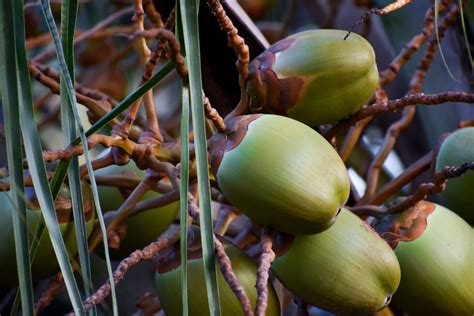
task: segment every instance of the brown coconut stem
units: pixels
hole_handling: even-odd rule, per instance
[[[409,208],[415,206],[419,202],[425,199],[430,195],[440,193],[445,189],[446,183],[449,179],[453,178],[458,177],[471,170],[474,170],[474,162],[467,162],[458,167],[454,166],[447,166],[433,176],[433,183],[424,183],[420,185],[416,192],[412,195],[406,198],[399,203],[391,207],[387,211],[387,213],[399,213],[404,211]]]
[[[397,141],[398,137],[412,122],[416,113],[416,106],[412,105],[403,109],[402,117],[391,125],[388,129],[385,135],[384,141],[378,152],[370,164],[367,176],[367,184],[365,193],[363,197],[364,198],[370,197],[375,193],[381,169],[388,156],[392,151]],[[422,59],[419,64],[410,84],[409,94],[421,92],[424,79],[427,71],[431,65],[435,55],[438,42],[436,37],[432,37]],[[440,39],[444,37],[445,32],[448,28],[457,18],[459,14],[459,10],[457,6],[453,6],[440,23],[438,34]]]
[[[377,193],[373,195],[370,199],[362,199],[358,201],[356,205],[371,204],[378,205],[382,203],[399,190],[404,186],[413,180],[413,179],[429,169],[433,154],[434,153],[430,152],[424,156],[411,165],[407,168],[397,177],[389,182],[379,189]]]
[[[175,243],[179,238],[179,227],[175,225],[171,225],[155,242],[153,242],[141,250],[137,250],[133,252],[126,258],[122,260],[114,272],[113,275],[114,284],[117,285],[123,278],[130,268],[131,268],[140,262],[145,260],[149,260],[156,256],[157,253],[169,245]],[[94,305],[101,303],[109,294],[111,289],[110,283],[106,282],[93,294],[84,301],[84,307],[85,311],[92,309]]]
[[[379,82],[382,87],[387,85],[393,81],[396,77],[402,67],[418,50],[428,39],[432,35],[434,28],[434,23],[435,7],[433,4],[427,11],[425,15],[424,27],[421,33],[413,37],[410,42],[407,43],[397,57],[392,61],[387,69],[381,72]],[[438,13],[444,12],[447,7],[452,0],[448,1],[444,0],[439,3]]]
[[[417,104],[430,106],[450,102],[474,103],[474,94],[461,92],[448,91],[443,93],[433,94],[417,93],[408,95],[398,99],[391,100],[387,102],[378,102],[372,105],[363,108],[354,114],[340,121],[324,133],[325,139],[330,139],[336,135],[339,132],[361,120],[373,115],[381,113],[394,112],[405,107]]]
[[[257,291],[257,302],[255,310],[255,316],[264,316],[268,305],[268,288],[269,270],[271,265],[275,258],[275,254],[273,250],[272,251],[274,231],[268,227],[264,227],[261,231],[261,242],[262,252],[260,256],[259,261],[257,273],[257,281],[256,285]]]
[[[249,298],[243,287],[235,274],[232,269],[232,265],[230,259],[225,252],[224,247],[220,241],[214,235],[214,242],[216,254],[216,258],[218,262],[225,280],[234,293],[238,299],[242,307],[245,316],[250,316],[254,315],[251,303]],[[198,224],[200,220],[199,213],[199,208],[195,199],[192,194],[188,193],[189,210],[189,214]]]

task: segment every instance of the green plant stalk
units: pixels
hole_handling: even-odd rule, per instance
[[[183,316],[187,316],[189,314],[188,301],[188,287],[187,264],[187,258],[188,220],[187,222],[188,214],[188,198],[189,176],[189,140],[188,136],[189,130],[189,88],[186,84],[182,90],[182,111],[180,135],[181,149],[180,190],[180,220],[181,260],[182,267],[181,268],[181,282],[182,294]]]
[[[0,76],[2,84],[2,96],[7,154],[11,185],[10,194],[14,208],[12,212],[15,246],[15,252],[17,263],[19,286],[21,297],[23,315],[32,315],[34,310],[34,300],[32,282],[31,264],[28,249],[28,232],[26,220],[26,205],[24,197],[23,168],[22,163],[23,157],[22,153],[21,140],[20,120],[17,73],[17,65],[15,55],[15,31],[18,23],[16,23],[12,3],[9,1],[2,1],[0,7],[0,48]]]
[[[97,187],[87,147],[87,141],[77,108],[77,104],[75,96],[75,92],[71,77],[66,63],[63,50],[49,2],[46,0],[41,0],[43,14],[47,23],[50,33],[53,39],[57,57],[60,67],[60,72],[63,78],[67,88],[66,89],[70,104],[72,110],[76,119],[80,137],[84,147],[84,155],[86,160],[86,164],[91,184],[95,207],[99,220],[100,227],[102,232],[104,248],[109,279],[111,286],[111,292],[113,307],[113,314],[118,316],[118,310],[112,271],[108,249],[108,243],[105,224],[100,206]],[[80,309],[83,314],[83,307],[81,303]],[[75,309],[80,307],[75,305]]]
[[[191,53],[186,54],[186,61],[188,65],[192,120],[195,139],[195,145],[199,194],[201,234],[206,285],[208,296],[209,310],[211,315],[220,315],[219,291],[218,290],[216,264],[213,237],[213,226],[211,212],[209,176],[208,171],[207,145],[204,110],[202,104],[203,96],[202,91],[199,36],[198,15],[199,1],[196,0],[192,1],[179,1],[180,7],[180,13],[183,30],[183,37],[186,51]]]
[[[60,267],[63,272],[67,289],[70,296],[73,307],[77,314],[82,315],[82,307],[80,294],[70,265],[65,245],[57,219],[54,202],[51,193],[46,172],[41,143],[36,125],[34,120],[33,109],[33,102],[25,45],[23,1],[14,1],[14,15],[18,20],[18,25],[22,26],[16,28],[16,52],[18,64],[19,79],[21,90],[20,100],[21,112],[20,120],[23,133],[27,159],[34,186],[45,222],[52,241],[52,245],[57,257]]]
[[[188,261],[187,257],[188,225],[188,202],[189,180],[189,109],[190,105],[189,84],[187,83],[183,83],[182,94],[182,107],[180,133],[181,156],[180,185],[180,237],[181,275],[182,314],[184,316],[189,316],[188,286]],[[181,53],[185,55],[183,39],[183,33],[181,16],[180,11],[179,1],[177,0],[175,4],[176,12],[175,34],[181,46]]]
[[[86,230],[86,223],[83,206],[81,202],[83,198],[81,183],[78,157],[74,156],[71,160],[71,165],[68,172],[73,210],[75,230],[80,263],[81,273],[84,285],[84,293],[86,297],[90,296],[93,288],[91,271]],[[74,32],[76,25],[79,0],[62,1],[61,22],[61,30],[64,53],[69,72],[74,79]],[[61,124],[64,135],[64,145],[66,146],[77,137],[77,129],[74,116],[69,105],[69,99],[67,95],[67,86],[62,75],[60,80],[61,120]],[[94,316],[96,312],[95,306],[89,314]]]

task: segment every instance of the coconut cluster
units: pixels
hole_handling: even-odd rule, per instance
[[[345,41],[346,32],[335,30],[318,30],[295,34],[271,46],[250,64],[250,74],[246,87],[250,100],[249,108],[258,114],[240,116],[227,121],[227,130],[212,137],[209,142],[210,164],[220,189],[233,206],[255,222],[295,236],[290,246],[274,260],[272,270],[278,279],[288,290],[307,303],[337,314],[368,315],[384,308],[393,300],[395,304],[414,315],[471,315],[474,311],[474,280],[467,277],[474,267],[473,234],[472,228],[452,212],[438,205],[425,202],[402,214],[388,216],[379,222],[374,220],[376,230],[344,207],[349,197],[350,185],[346,167],[333,147],[310,126],[333,123],[355,112],[373,96],[379,78],[373,48],[364,38],[353,34]],[[166,272],[160,271],[156,277],[158,291],[165,313],[179,315],[181,294],[166,289],[179,288],[179,269]],[[205,307],[199,312],[189,311],[194,315],[205,315],[207,310],[201,259],[192,259],[189,267],[193,285],[203,289],[192,295],[192,306]],[[236,298],[227,298],[220,303],[228,315],[241,315],[242,310]],[[255,265],[251,266],[253,277],[242,277],[241,281],[255,305]],[[237,248],[228,248],[231,252],[232,264],[238,267],[236,273],[240,279],[242,263],[248,260],[242,252],[236,257]],[[270,294],[268,315],[274,315],[276,303]],[[228,289],[220,283],[219,290],[228,294]],[[397,236],[396,240],[384,238],[386,234]],[[230,309],[228,302],[235,304],[234,309]]]

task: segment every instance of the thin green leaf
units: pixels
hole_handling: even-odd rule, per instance
[[[66,89],[69,100],[69,105],[74,114],[79,132],[80,138],[84,146],[84,156],[86,161],[86,165],[91,184],[95,207],[98,215],[99,223],[102,232],[104,249],[105,256],[109,279],[111,286],[111,293],[113,309],[113,314],[118,316],[118,310],[113,276],[108,248],[108,243],[105,224],[100,206],[96,182],[87,147],[87,141],[77,108],[77,104],[76,100],[74,87],[72,81],[65,59],[64,52],[59,36],[49,2],[48,0],[41,0],[43,14],[47,23],[51,36],[52,36],[58,61],[60,66],[60,71],[67,89]]]
[[[191,103],[192,120],[194,133],[199,194],[199,198],[201,209],[200,215],[201,235],[206,284],[209,307],[211,315],[220,315],[219,290],[218,292],[217,274],[213,236],[213,226],[211,212],[211,202],[208,168],[207,145],[204,110],[202,102],[203,100],[201,76],[200,52],[198,18],[199,1],[195,0],[180,0],[180,14],[182,22],[185,47],[188,54],[186,54],[186,61],[188,66]]]
[[[84,292],[86,297],[91,296],[93,288],[88,245],[86,230],[86,223],[83,205],[83,196],[78,157],[74,156],[71,160],[71,165],[69,169],[69,180],[74,220],[75,231],[78,248],[81,272],[84,286]],[[74,78],[74,32],[76,25],[79,1],[77,0],[62,1],[61,22],[61,26],[62,42],[64,51],[65,59],[71,78]],[[60,83],[61,119],[63,134],[64,145],[66,146],[77,137],[77,129],[75,121],[74,114],[71,110],[67,93],[67,86],[62,75],[61,75]],[[90,314],[95,316],[96,312],[95,306]]]
[[[181,180],[180,195],[180,224],[181,270],[181,280],[183,316],[188,316],[189,312],[188,291],[187,255],[188,227],[188,201],[189,179],[189,112],[190,104],[189,85],[187,82],[183,84],[182,93],[182,108],[180,134],[181,156],[181,167],[180,176]],[[175,30],[176,36],[182,48],[182,53],[185,54],[184,48],[182,26],[179,3],[180,2],[176,1],[176,17]]]
[[[39,242],[43,237],[46,231],[46,229],[44,221],[38,221],[34,231],[33,237],[30,244],[29,253],[30,260],[33,264],[35,259],[35,258],[39,244]],[[18,292],[17,293],[9,315],[14,316],[18,315],[18,310],[20,303],[20,296]]]
[[[15,249],[20,293],[22,302],[22,307],[23,315],[32,315],[34,311],[34,300],[32,284],[31,264],[30,263],[28,240],[28,231],[26,217],[26,206],[24,196],[23,169],[22,161],[23,157],[21,143],[20,112],[18,107],[19,101],[19,90],[17,78],[17,66],[15,47],[15,32],[17,27],[24,27],[15,19],[13,4],[9,1],[2,1],[0,7],[1,12],[0,17],[0,80],[2,83],[2,96],[4,119],[4,127],[11,187],[10,192],[1,194],[9,194],[9,201],[12,208],[6,210],[11,212],[14,235]]]
[[[180,229],[181,251],[181,261],[182,265],[181,274],[182,301],[183,307],[183,316],[189,315],[188,300],[187,256],[188,222],[187,220],[188,216],[188,197],[189,175],[189,108],[190,104],[189,87],[184,85],[182,89],[182,111],[180,135],[181,152],[180,187]]]
[[[27,160],[38,200],[41,207],[42,212],[59,265],[63,273],[67,289],[76,314],[83,314],[82,304],[80,295],[69,261],[67,252],[58,223],[54,204],[48,182],[41,144],[38,131],[34,120],[33,111],[33,101],[26,53],[23,6],[23,0],[14,1],[14,10],[13,15],[16,21],[15,36],[15,50],[17,58],[17,66],[18,78],[21,90],[20,97],[20,119]]]
[[[450,77],[455,81],[461,83],[462,81],[455,78],[448,64],[442,49],[441,42],[439,36],[438,26],[439,8],[439,0],[435,0],[435,21],[434,19],[435,27],[435,32],[438,45],[439,52],[442,59],[444,65]]]

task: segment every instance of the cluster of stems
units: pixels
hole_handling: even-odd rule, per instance
[[[348,129],[344,141],[338,150],[343,161],[347,161],[366,128],[378,114],[402,110],[401,117],[390,125],[385,135],[384,142],[369,167],[366,179],[368,189],[351,210],[361,216],[381,216],[404,211],[430,195],[443,191],[448,180],[474,169],[474,162],[469,162],[458,167],[446,167],[432,176],[432,182],[422,184],[414,193],[386,210],[380,206],[402,187],[427,170],[436,158],[435,151],[430,152],[406,168],[404,172],[377,190],[380,170],[396,143],[399,135],[413,122],[417,105],[437,105],[448,102],[474,103],[474,94],[451,91],[429,94],[423,93],[423,82],[435,56],[438,42],[458,19],[460,12],[458,5],[451,0],[441,0],[438,9],[433,4],[426,13],[422,32],[412,38],[386,70],[381,72],[378,90],[371,102],[352,115],[323,130],[324,136],[330,140]],[[95,170],[114,164],[123,164],[132,158],[141,169],[147,169],[146,177],[140,180],[124,177],[98,178],[98,184],[110,184],[129,189],[131,193],[121,207],[107,216],[107,232],[109,239],[123,222],[129,217],[156,207],[167,205],[179,199],[179,178],[177,168],[180,155],[180,147],[178,141],[165,142],[166,135],[159,124],[152,90],[149,90],[129,108],[122,116],[111,121],[112,132],[111,136],[95,134],[88,138],[87,149],[100,145],[112,149],[110,153],[93,161],[92,165]],[[119,10],[89,29],[78,32],[74,40],[74,46],[87,40],[111,37],[124,37],[132,41],[143,69],[140,86],[150,79],[159,60],[166,58],[172,61],[179,76],[187,80],[187,66],[181,52],[180,44],[174,33],[176,10],[172,10],[165,22],[151,0],[134,0],[132,5]],[[232,240],[240,249],[253,245],[258,259],[258,266],[256,287],[258,296],[255,308],[251,304],[247,294],[232,269],[232,264],[218,235],[224,236],[232,223],[239,215],[219,192],[221,211],[217,220],[214,241],[216,256],[224,278],[239,300],[245,315],[264,315],[267,308],[269,269],[275,257],[273,246],[274,233],[270,228],[248,225]],[[241,98],[239,103],[226,119],[248,112],[248,97],[245,87],[249,71],[248,66],[250,59],[249,48],[228,16],[219,0],[208,0],[207,3],[215,15],[220,26],[227,35],[229,46],[233,48],[236,56]],[[118,284],[130,269],[141,261],[153,259],[164,249],[179,241],[179,228],[173,224],[168,230],[147,246],[133,252],[119,264],[113,275],[114,284]],[[56,70],[46,65],[47,60],[54,57],[54,50],[48,49],[29,60],[29,71],[34,79],[49,90],[42,100],[37,102],[38,107],[44,106],[51,95],[60,93],[60,76]],[[93,123],[111,111],[118,103],[113,97],[99,90],[77,83],[74,88],[78,102],[87,108],[89,117]],[[409,91],[401,98],[390,100],[384,90],[397,76],[402,68],[426,42],[427,46],[412,78]],[[51,302],[63,283],[62,273],[57,273],[36,303],[34,312],[38,313]],[[66,160],[84,153],[84,147],[80,145],[71,146],[58,150],[44,151],[43,156],[46,162]],[[222,133],[226,131],[225,121],[205,96],[202,103],[206,116],[215,133]],[[83,302],[85,310],[89,310],[104,300],[110,294],[111,284],[106,282]],[[394,11],[412,2],[408,0],[398,0],[381,9],[369,9],[356,25],[368,20],[371,14],[384,15]],[[199,225],[199,206],[192,192],[188,192],[189,217]],[[47,33],[27,40],[27,48],[33,48],[48,44],[52,40]],[[329,27],[333,24],[341,2],[333,1],[325,25]],[[101,231],[95,230],[89,240],[89,250],[93,251],[101,242]],[[289,3],[288,18],[281,31],[285,34],[294,15],[295,0]],[[116,21],[133,13],[131,26],[110,26]],[[141,197],[151,189],[164,193],[156,198],[140,202]],[[58,118],[59,108],[39,124],[47,125]],[[434,16],[437,9],[441,16],[438,28],[438,38],[434,34]],[[0,181],[0,191],[9,190],[10,186],[7,181]],[[460,128],[474,125],[472,118],[461,123]],[[298,306],[302,313],[307,310],[307,305],[300,301]],[[139,112],[142,102],[145,110],[145,119],[140,117]],[[81,177],[87,180],[87,170],[81,167]],[[28,173],[25,177],[25,185],[33,185]],[[147,28],[145,17],[151,22],[152,26]],[[155,48],[149,49],[149,42],[155,42]],[[74,270],[78,268],[77,260],[72,262]],[[159,182],[165,178],[169,180],[170,184]],[[191,172],[193,182],[196,173]]]

